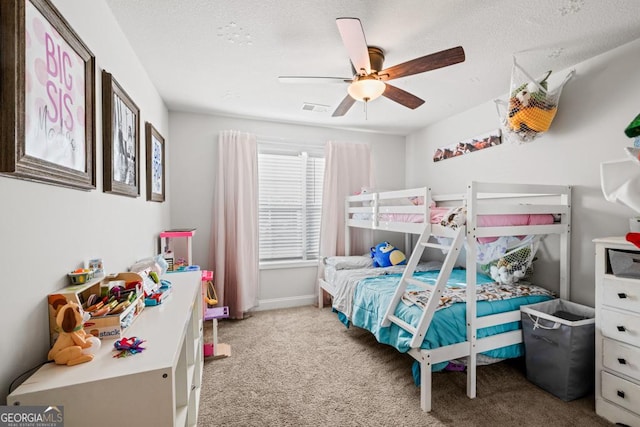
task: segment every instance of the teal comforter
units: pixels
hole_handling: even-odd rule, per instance
[[[407,352],[410,348],[411,334],[394,324],[386,328],[380,326],[386,309],[390,302],[401,276],[399,273],[374,277],[361,280],[354,292],[353,309],[351,323],[355,326],[369,330],[380,343],[391,345],[401,352]],[[466,303],[457,303],[436,311],[421,348],[432,349],[466,341]],[[519,309],[520,305],[537,303],[552,298],[544,295],[525,296],[495,301],[478,301],[477,306],[478,317]],[[414,305],[410,306],[400,302],[396,310],[395,315],[412,325],[417,326],[422,310]],[[488,351],[482,354],[495,358],[511,358],[524,356],[522,343]],[[481,329],[477,331],[478,338],[521,328],[519,321]],[[463,269],[454,269],[446,286],[465,286],[467,272]],[[413,277],[434,285],[439,271],[416,272]],[[477,285],[493,283],[490,278],[482,274],[477,274]],[[432,365],[435,372],[447,367],[447,362]],[[340,319],[348,326],[349,322],[343,315]],[[417,289],[410,285],[407,290]],[[416,374],[414,366],[414,379]]]

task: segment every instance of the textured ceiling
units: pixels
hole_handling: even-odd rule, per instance
[[[430,123],[506,94],[509,88],[512,58],[514,54],[537,77],[548,69],[563,70],[594,56],[640,37],[640,0],[392,0],[134,0],[106,0],[136,53],[170,110],[208,113],[286,122],[383,132],[405,135]],[[385,98],[369,102],[366,116],[362,103],[357,102],[343,118],[330,116],[346,94],[347,84],[285,84],[278,81],[280,75],[351,77],[351,66],[335,22],[338,17],[360,17],[368,45],[381,47],[385,53],[384,68],[458,45],[465,49],[466,61],[452,66],[395,80],[393,84],[424,99],[426,103],[413,111]],[[326,111],[309,111],[302,109],[305,103],[321,104]]]

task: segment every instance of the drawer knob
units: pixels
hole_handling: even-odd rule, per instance
[[[618,297],[621,299],[625,299],[627,298],[627,294],[622,292],[620,293],[618,293]]]
[[[621,326],[617,326],[617,330],[621,332],[625,332],[626,330],[626,328],[624,326],[620,325]]]
[[[617,359],[619,363],[620,364],[624,365],[626,364],[626,360],[623,358],[619,358]]]
[[[617,393],[618,396],[622,398],[625,398],[625,394],[624,391],[618,390]]]

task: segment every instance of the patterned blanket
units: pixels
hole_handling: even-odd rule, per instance
[[[489,301],[504,300],[517,297],[526,296],[543,296],[556,297],[553,292],[538,286],[523,282],[519,282],[514,284],[502,284],[494,283],[480,284],[476,285],[476,297],[477,301]],[[447,285],[443,292],[436,310],[448,307],[455,303],[466,302],[466,287]],[[426,306],[431,294],[431,290],[410,290],[405,292],[402,298],[402,302],[409,306],[416,304],[424,309]]]

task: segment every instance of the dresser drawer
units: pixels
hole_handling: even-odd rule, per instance
[[[603,371],[601,373],[601,391],[602,397],[610,401],[637,414],[640,407],[640,386],[616,376]]]
[[[640,348],[634,347],[615,341],[607,339],[603,339],[602,364],[609,369],[618,372],[635,379],[640,380]]]
[[[600,324],[602,335],[620,341],[636,346],[640,346],[640,317],[635,315],[627,314],[602,308],[600,315]]]
[[[609,306],[640,313],[640,280],[634,279],[625,279],[605,276],[602,280],[601,294],[603,305]]]

